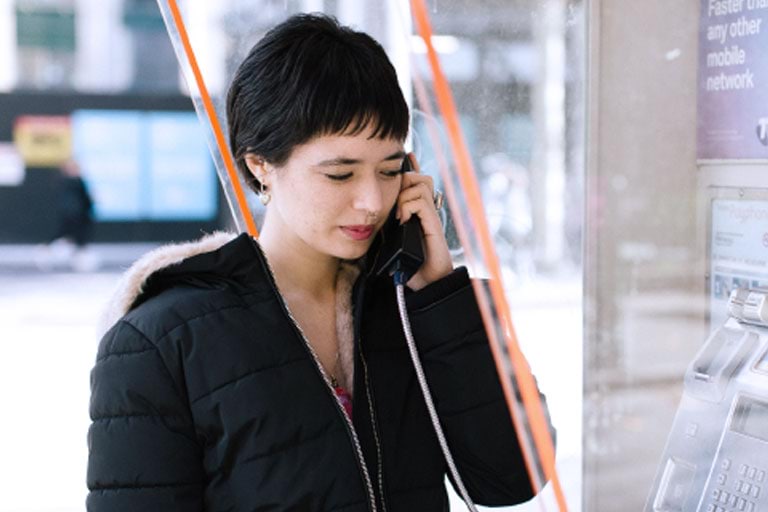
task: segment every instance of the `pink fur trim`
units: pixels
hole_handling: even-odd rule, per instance
[[[342,374],[339,379],[349,394],[353,396],[354,372],[354,333],[352,309],[352,289],[361,269],[353,263],[341,262],[336,282],[336,326],[340,365]]]
[[[101,317],[98,327],[98,333],[100,337],[130,310],[131,306],[141,294],[150,275],[162,269],[179,263],[185,259],[195,255],[216,250],[230,241],[237,235],[233,233],[223,232],[214,232],[194,241],[165,245],[151,251],[140,258],[124,273],[117,285],[111,299]]]

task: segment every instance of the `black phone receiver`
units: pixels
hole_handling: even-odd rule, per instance
[[[390,213],[388,218],[382,229],[383,240],[379,259],[381,263],[376,272],[377,276],[386,273],[391,276],[398,272],[403,284],[409,280],[418,270],[424,262],[423,232],[420,220],[417,215],[412,215],[407,222],[401,225],[395,216],[396,210],[396,205]],[[412,171],[410,158],[405,156],[401,169],[401,174]]]

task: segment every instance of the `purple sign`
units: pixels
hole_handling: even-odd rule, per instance
[[[697,155],[699,159],[768,159],[768,0],[701,0],[701,18],[699,40],[698,106]]]

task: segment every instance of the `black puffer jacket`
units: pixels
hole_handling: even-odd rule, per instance
[[[258,245],[244,234],[213,251],[198,254],[151,274],[141,285],[141,295],[122,297],[131,310],[110,329],[101,342],[92,379],[88,510],[96,512],[253,511],[439,511],[449,509],[444,483],[446,467],[415,378],[397,314],[394,289],[389,279],[361,275],[353,292],[355,339],[353,422],[348,421],[280,297]],[[467,272],[461,269],[406,298],[414,332],[445,432],[461,474],[474,501],[488,505],[514,504],[532,498],[532,491],[494,367]]]

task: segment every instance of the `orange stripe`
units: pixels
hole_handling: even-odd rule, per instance
[[[439,131],[435,124],[428,121],[437,118],[432,108],[424,82],[418,70],[413,65],[413,72],[412,79],[418,103],[422,105],[426,111],[427,117],[425,124],[428,134],[433,146],[439,172],[443,179],[446,193],[451,204],[458,204],[458,199],[452,183],[449,164],[446,157],[446,152],[441,143]],[[470,254],[472,249],[464,249]],[[470,244],[464,244],[463,239],[462,242],[465,246]]]
[[[463,138],[456,107],[449,86],[440,66],[439,60],[432,44],[432,32],[424,0],[410,0],[418,31],[426,43],[428,60],[433,74],[436,98],[440,110],[445,120],[460,180],[466,195],[469,211],[480,239],[480,246],[491,275],[490,288],[507,342],[507,347],[530,424],[536,449],[546,477],[552,484],[560,510],[568,510],[556,470],[554,448],[534,379],[519,346],[509,312],[509,307],[502,286],[500,266],[486,222],[481,197],[469,153]],[[520,439],[528,471],[532,482],[538,482],[538,473],[532,463],[531,454],[527,452],[525,439]],[[487,308],[482,308],[486,330],[493,337],[495,330]],[[514,407],[514,397],[509,386],[503,386],[511,414]],[[498,346],[492,345],[498,371],[504,368]],[[522,435],[518,427],[518,438]],[[508,379],[502,378],[502,383]]]
[[[426,122],[428,134],[433,145],[440,173],[443,178],[443,184],[450,205],[459,205],[459,193],[453,180],[446,157],[447,153],[443,146],[439,132],[433,123]],[[473,285],[478,301],[480,311],[485,313],[483,319],[496,362],[499,375],[511,374],[512,368],[507,366],[502,360],[502,356],[499,352],[500,342],[498,338],[495,326],[490,323],[490,307],[487,293],[479,280],[473,280]],[[525,445],[523,452],[524,456],[536,448],[531,444],[532,436],[528,432],[528,427],[521,422],[525,415],[516,399],[510,406],[510,411],[513,424],[519,436],[520,443]],[[418,101],[423,107],[429,119],[436,119],[423,79],[417,68],[414,66],[413,83]],[[460,215],[455,218],[457,234],[462,244],[468,261],[478,261],[475,252],[473,243],[469,236],[469,229]],[[510,379],[501,379],[501,384],[506,396],[515,396]],[[541,486],[541,482],[535,478],[534,485],[537,490]],[[529,459],[525,459],[527,468]]]
[[[472,280],[473,286],[477,298],[480,311],[484,313],[483,319],[500,375],[505,375],[512,372],[512,368],[506,366],[499,351],[500,345],[495,326],[491,323],[490,316],[491,307],[488,302],[488,297],[479,280]],[[429,136],[434,148],[440,173],[443,178],[443,184],[450,205],[459,205],[459,196],[445,156],[446,152],[441,142],[440,134],[432,123],[427,123]],[[535,449],[530,443],[532,437],[528,432],[527,426],[521,422],[525,412],[521,411],[516,399],[512,404],[509,404],[512,421],[517,432],[520,443],[525,446],[523,450],[524,457]],[[418,101],[425,109],[429,118],[436,119],[423,79],[416,68],[414,68],[413,83]],[[457,233],[460,239],[468,261],[477,261],[472,240],[468,236],[469,231],[462,217],[455,218]],[[515,396],[510,379],[501,379],[501,384],[506,396]],[[532,478],[535,488],[540,489],[541,483],[537,478]],[[525,458],[525,464],[529,468],[529,459]]]
[[[238,207],[242,217],[245,221],[248,233],[252,236],[257,237],[258,231],[252,217],[236,171],[233,159],[225,140],[221,127],[218,121],[213,103],[206,87],[193,50],[181,15],[175,0],[167,0],[188,61],[192,71],[203,102],[204,108],[213,131],[219,152],[234,190]]]
[[[459,205],[459,196],[445,156],[446,152],[441,142],[441,137],[436,127],[432,123],[426,122],[428,134],[433,145],[440,173],[443,178],[443,184],[450,205]],[[506,375],[512,373],[512,368],[505,366],[498,351],[500,344],[494,325],[490,324],[490,307],[487,294],[479,280],[472,280],[473,286],[477,298],[480,311],[484,313],[483,319],[496,362],[500,375]],[[525,424],[521,423],[525,413],[520,410],[517,400],[510,407],[511,418],[521,444],[525,444],[523,451],[524,457],[535,449],[530,443],[531,437]],[[413,83],[418,101],[426,111],[429,119],[436,119],[423,79],[414,66]],[[468,261],[478,261],[474,252],[474,246],[469,236],[469,232],[463,218],[460,216],[455,218],[457,234],[462,244]],[[515,396],[510,379],[501,379],[501,384],[506,396]],[[541,482],[535,480],[533,486],[537,489],[541,486]],[[525,459],[527,468],[529,459]]]

